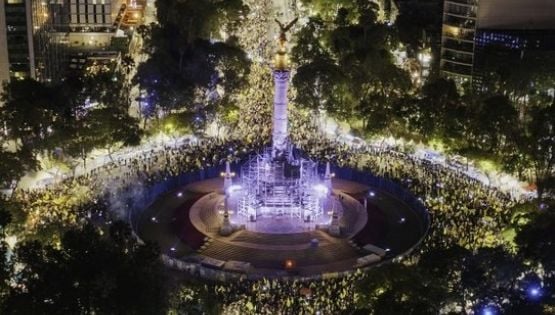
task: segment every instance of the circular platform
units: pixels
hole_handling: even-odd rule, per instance
[[[332,237],[324,227],[312,222],[306,223],[279,217],[267,218],[253,222],[237,223],[238,230],[229,236],[220,236],[218,232],[223,220],[223,181],[219,179],[209,179],[189,185],[160,197],[157,201],[141,213],[136,230],[139,238],[157,243],[164,254],[183,261],[197,263],[204,268],[262,276],[309,276],[326,273],[344,272],[361,267],[368,267],[406,252],[419,242],[426,230],[425,222],[409,207],[394,196],[354,182],[334,179],[333,184],[334,193],[332,198],[338,203],[339,222],[341,235]]]

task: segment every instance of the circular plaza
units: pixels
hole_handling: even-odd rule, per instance
[[[222,235],[221,230],[227,218],[239,217],[238,213],[225,210],[226,198],[223,178],[211,178],[187,184],[163,194],[145,209],[134,214],[135,230],[141,240],[156,243],[160,248],[168,264],[202,277],[225,279],[244,276],[251,278],[270,277],[293,277],[308,278],[338,275],[351,272],[359,268],[367,268],[406,254],[416,247],[425,235],[429,225],[427,213],[423,208],[415,209],[419,201],[407,199],[408,193],[402,196],[391,190],[365,184],[352,180],[333,178],[330,201],[334,203],[333,210],[325,214],[332,222],[336,220],[338,232],[330,231],[330,225],[318,224],[313,221],[297,220],[287,215],[262,216],[257,220],[247,220],[235,225],[232,233]]]

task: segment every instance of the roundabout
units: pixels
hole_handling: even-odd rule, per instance
[[[200,276],[222,279],[245,276],[249,278],[272,277],[298,277],[302,278],[325,277],[349,273],[359,268],[367,268],[409,253],[425,236],[428,226],[428,218],[423,216],[398,197],[388,192],[349,180],[334,179],[332,198],[341,207],[337,214],[340,234],[332,235],[323,227],[307,223],[297,224],[292,228],[288,228],[292,221],[285,218],[275,218],[250,222],[251,228],[243,226],[228,236],[223,236],[218,232],[224,221],[223,205],[225,197],[223,193],[224,181],[218,177],[192,183],[171,191],[163,195],[143,211],[138,214],[136,232],[140,239],[156,243],[172,264]],[[305,224],[304,230],[299,229]]]
[[[538,89],[550,86],[532,82],[533,98],[512,97],[503,77],[492,75],[485,91],[460,90],[446,77],[433,75],[443,63],[430,61],[440,41],[412,42],[415,32],[407,27],[407,9],[421,18],[416,6],[388,7],[388,1],[342,3],[332,8],[323,1],[187,1],[150,4],[153,19],[125,38],[132,51],[122,51],[111,63],[79,68],[84,76],[64,76],[61,82],[25,79],[7,82],[1,113],[4,199],[0,198],[0,252],[6,255],[0,266],[0,314],[241,314],[411,314],[554,313],[555,270],[550,252],[555,218],[552,213],[552,158],[554,103]],[[295,32],[294,47],[288,48],[288,31]],[[403,19],[381,20],[397,11]]]
[[[182,174],[171,180],[155,185],[151,191],[147,191],[148,199],[132,212],[130,219],[140,240],[156,243],[161,248],[166,264],[202,277],[223,280],[240,277],[255,278],[297,277],[304,278],[336,277],[408,254],[417,246],[426,234],[430,223],[428,213],[423,204],[404,188],[385,178],[347,168],[335,168],[339,175],[336,179],[329,161],[315,160],[303,154],[289,139],[288,88],[290,72],[286,32],[298,20],[294,19],[286,27],[278,21],[281,31],[278,42],[278,49],[272,64],[274,87],[271,145],[243,159],[242,165],[234,165],[233,172],[229,159],[225,163],[225,168],[213,167],[206,173],[203,169],[198,173]],[[218,173],[223,179],[216,179]]]

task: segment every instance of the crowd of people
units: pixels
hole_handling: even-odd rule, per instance
[[[306,120],[299,125],[302,115],[297,118],[291,137],[297,146],[317,161],[331,161],[337,165],[358,168],[397,182],[422,199],[432,216],[432,226],[428,238],[421,247],[421,252],[438,246],[447,247],[456,244],[470,249],[503,244],[503,230],[509,226],[512,206],[519,201],[509,195],[468,176],[462,172],[443,165],[431,163],[391,149],[368,146],[353,147],[324,137],[313,124]],[[68,178],[58,183],[43,188],[30,190],[16,190],[15,195],[23,204],[28,214],[26,231],[31,234],[41,229],[49,231],[60,226],[70,226],[91,219],[91,211],[113,208],[108,201],[137,185],[153,185],[171,176],[215,165],[223,165],[225,161],[239,161],[263,147],[268,141],[258,134],[252,136],[251,141],[235,140],[204,139],[197,142],[182,142],[177,144],[155,147],[137,154],[120,158],[78,176]],[[341,279],[304,282],[268,280],[219,285],[213,288],[221,297],[229,314],[270,313],[280,310],[285,314],[326,314],[341,313],[356,304],[355,278],[339,278]],[[100,213],[108,219],[111,213]]]
[[[316,160],[323,161],[331,161],[340,166],[346,166],[363,170],[398,183],[420,198],[432,216],[432,226],[428,240],[424,243],[427,247],[439,245],[448,246],[456,244],[469,249],[501,245],[507,242],[502,233],[510,226],[513,208],[520,200],[519,196],[509,194],[467,175],[464,170],[418,158],[412,155],[387,148],[382,148],[365,145],[355,147],[322,137],[316,126],[306,126],[296,134],[296,144]]]
[[[215,294],[224,305],[223,314],[286,314],[346,314],[353,310],[358,300],[359,296],[356,290],[356,283],[364,275],[359,271],[340,278],[326,279],[311,281],[283,281],[272,279],[264,279],[257,281],[250,281],[246,280],[228,284],[217,285],[213,287]]]
[[[268,35],[268,24],[272,22],[271,16],[273,1],[269,0],[245,0],[244,3],[251,9],[242,22],[241,27],[238,31],[237,37],[242,48],[255,60],[267,60],[270,46],[271,46],[270,39]]]
[[[251,69],[248,88],[239,98],[240,120],[230,129],[234,132],[223,139],[209,138],[193,142],[184,142],[160,146],[119,158],[77,176],[73,176],[43,188],[15,190],[14,197],[21,203],[26,215],[24,232],[28,235],[36,235],[42,231],[51,231],[55,228],[77,225],[94,215],[108,218],[114,213],[104,213],[105,209],[113,208],[109,201],[137,185],[151,185],[175,175],[211,166],[222,165],[227,161],[238,161],[264,147],[271,134],[272,83],[270,70],[267,65],[254,63]],[[462,171],[428,161],[391,149],[363,145],[355,147],[324,137],[320,129],[306,113],[293,108],[291,112],[291,140],[295,145],[317,161],[330,161],[338,165],[361,169],[397,182],[419,197],[431,214],[432,225],[428,238],[421,247],[422,252],[437,246],[447,247],[455,244],[470,249],[500,245],[506,242],[501,233],[509,226],[512,207],[519,201],[509,195],[468,176]],[[210,286],[224,307],[224,314],[340,314],[353,310],[358,300],[356,282],[363,276],[359,271],[345,277],[306,282],[270,280],[236,282]],[[251,25],[245,28],[245,32],[259,32],[270,21],[251,16]],[[244,44],[259,50],[259,55],[266,57],[266,43],[249,43]],[[261,35],[239,38],[267,38]]]
[[[221,165],[227,161],[240,160],[246,154],[263,145],[257,142],[248,143],[232,140],[205,139],[197,142],[184,142],[179,145],[168,145],[155,147],[135,155],[118,158],[96,168],[90,170],[78,176],[69,177],[45,187],[28,189],[15,189],[13,196],[21,205],[26,217],[23,232],[29,235],[39,235],[43,230],[50,231],[52,226],[63,227],[70,227],[90,218],[90,204],[105,203],[109,200],[117,200],[117,196],[137,185],[149,186],[175,175],[190,171],[215,165]],[[100,213],[106,217],[109,213]]]

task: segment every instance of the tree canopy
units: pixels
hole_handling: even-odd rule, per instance
[[[140,245],[135,242],[128,226],[120,222],[114,222],[107,235],[102,236],[97,228],[89,225],[66,232],[58,246],[32,241],[21,244],[16,248],[14,262],[20,265],[13,278],[16,284],[10,288],[5,300],[2,313],[11,314],[165,314],[167,307],[167,290],[165,286],[165,276],[158,250],[150,244]]]

